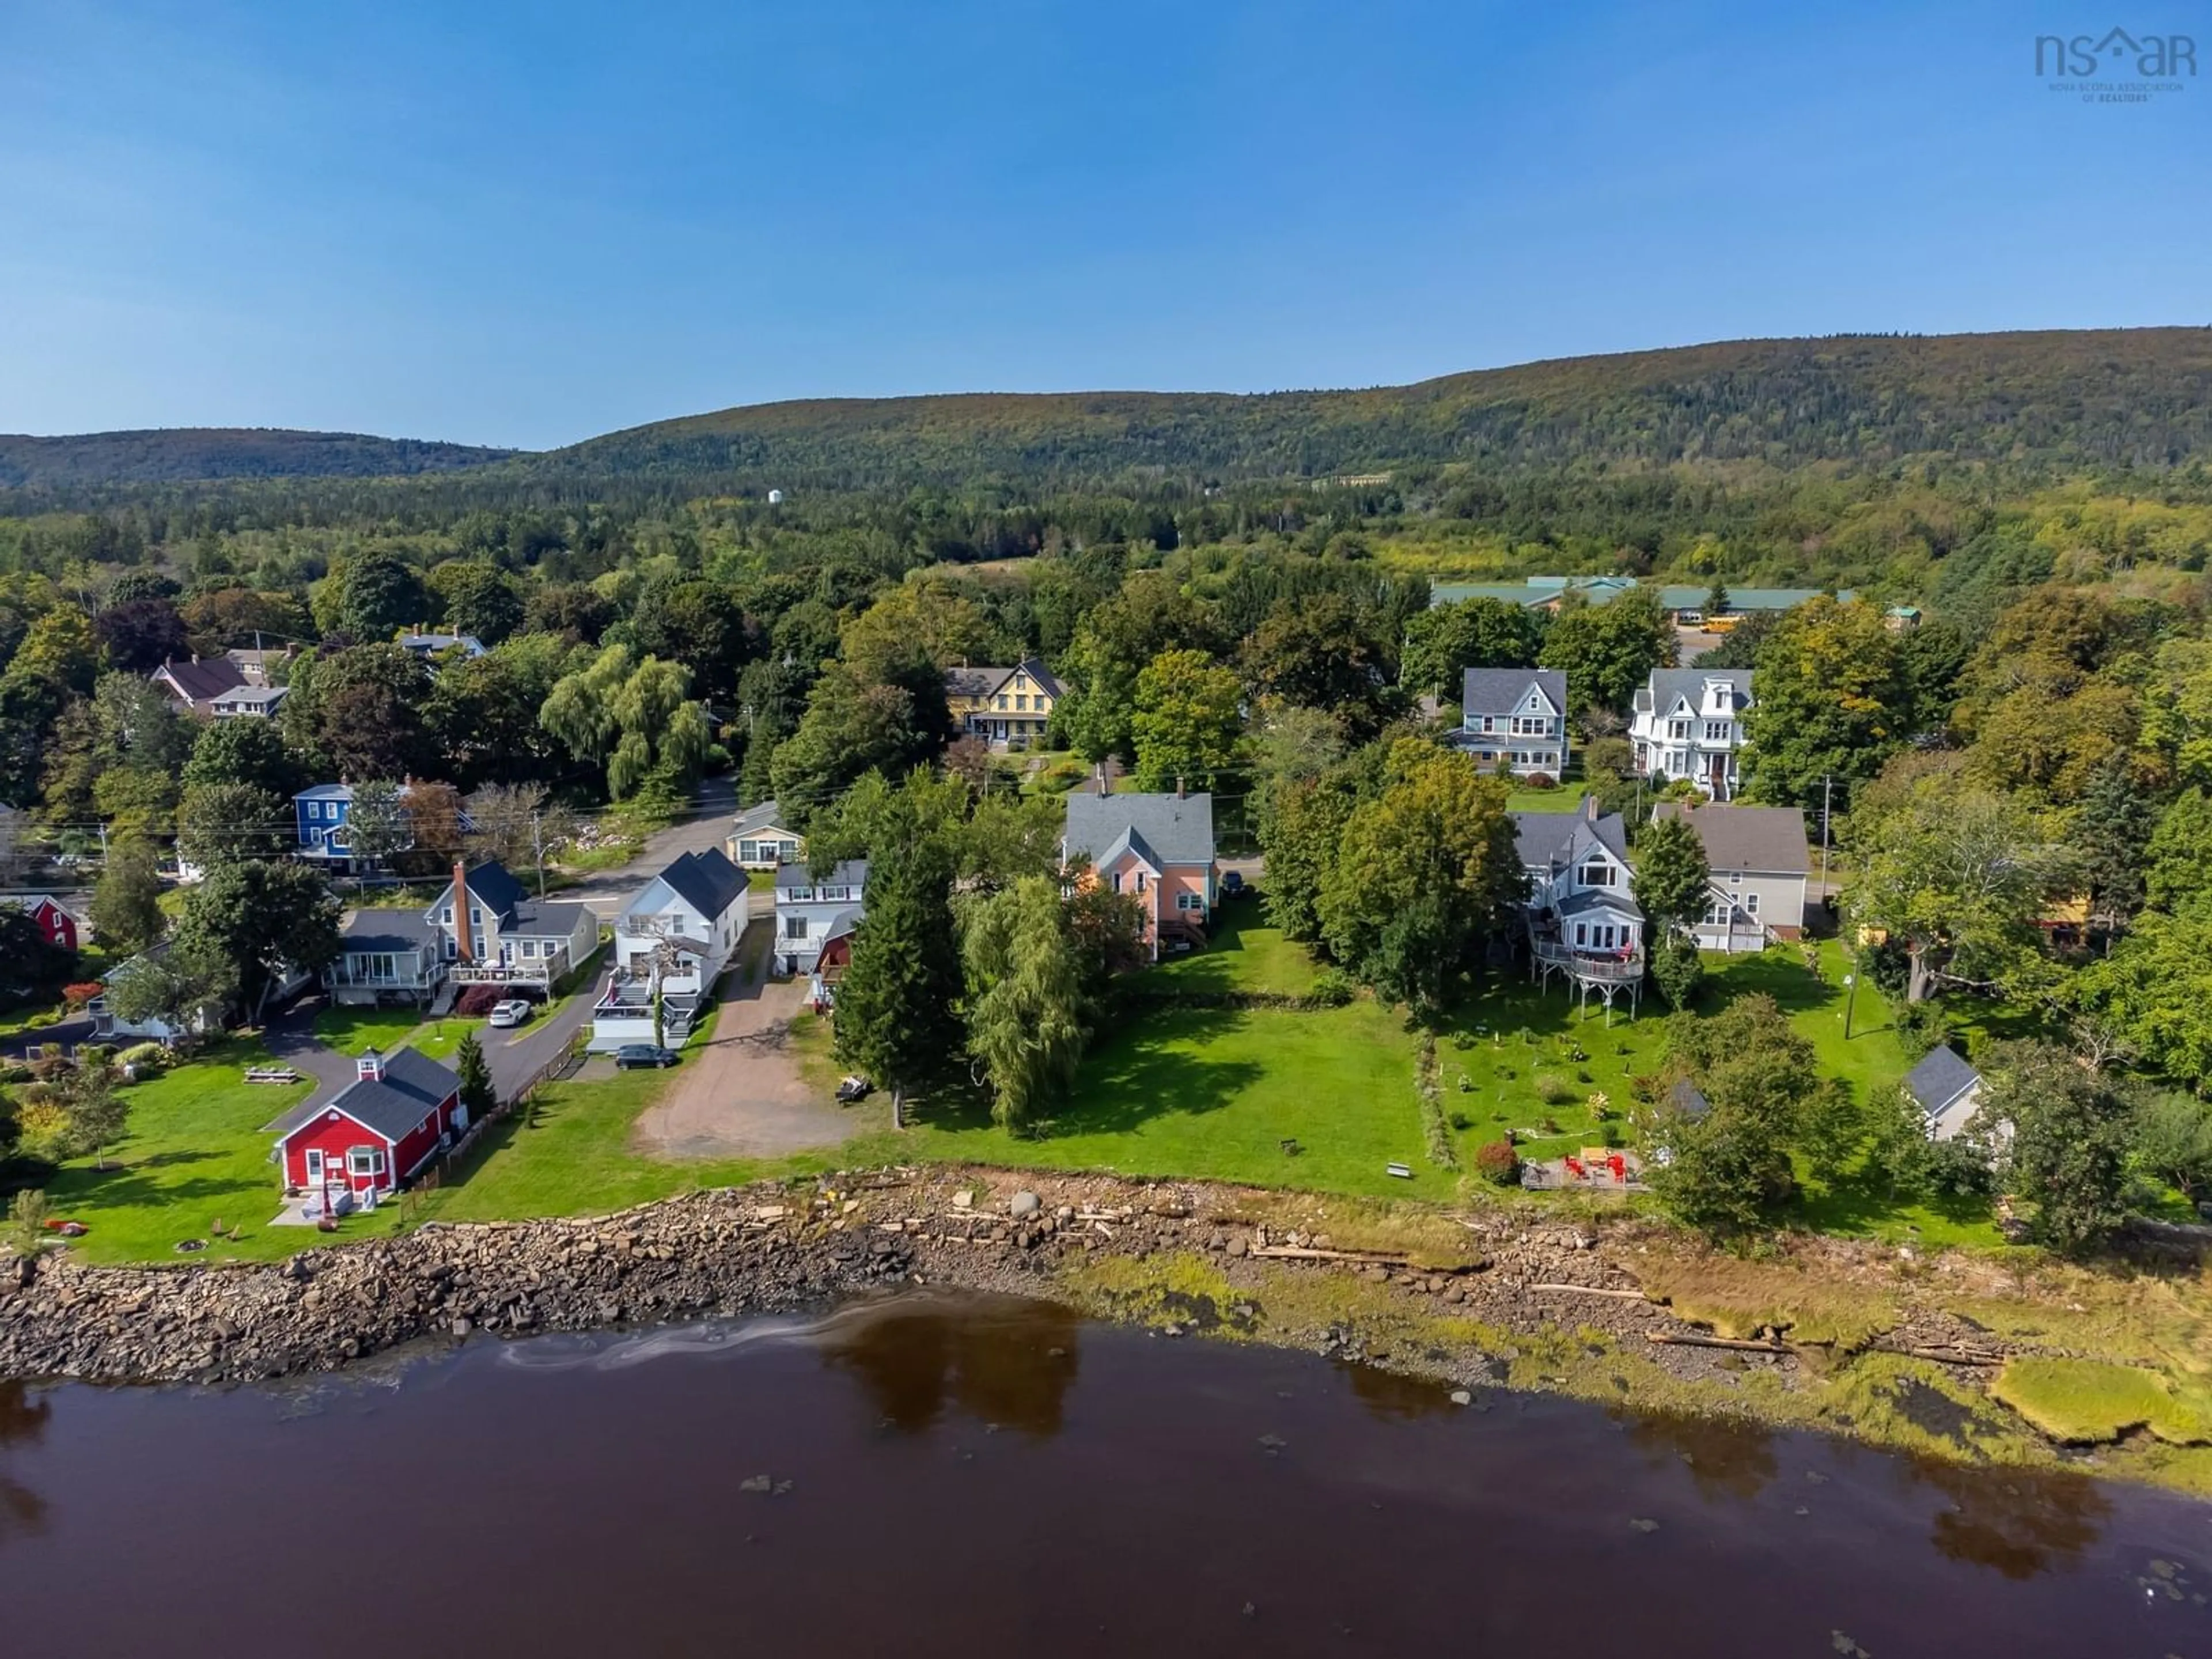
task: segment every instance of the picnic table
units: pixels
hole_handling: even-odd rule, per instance
[[[245,1081],[250,1084],[295,1084],[301,1080],[301,1074],[294,1068],[283,1066],[248,1066],[244,1073]]]

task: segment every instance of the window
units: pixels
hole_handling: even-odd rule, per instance
[[[1668,737],[1674,740],[1686,740],[1689,738],[1691,722],[1686,720],[1670,720],[1668,724]]]
[[[1614,885],[1617,873],[1612,866],[1601,860],[1593,860],[1585,866],[1581,872],[1581,879],[1583,886],[1597,888],[1609,888]]]
[[[1758,915],[1759,897],[1756,890],[1746,894],[1744,897],[1744,907],[1747,915],[1754,918]]]
[[[1140,870],[1135,872],[1135,891],[1141,895],[1147,890],[1147,873]]]
[[[349,1150],[347,1156],[348,1175],[366,1177],[382,1174],[386,1155],[380,1148],[356,1146]]]
[[[1742,872],[1739,871],[1732,871],[1728,873],[1731,884],[1740,885],[1742,879]]]
[[[454,923],[454,909],[449,906],[443,910],[441,919],[442,922],[448,927]]]
[[[1206,908],[1206,900],[1202,895],[1184,892],[1177,895],[1177,908],[1179,911],[1202,913]]]
[[[751,864],[763,861],[759,842],[756,840],[740,840],[738,846],[738,859],[740,863]]]
[[[848,901],[852,896],[850,886],[847,885],[826,886],[821,890],[821,897],[825,901]]]
[[[1586,945],[1588,942],[1588,924],[1577,922],[1575,927],[1575,943],[1577,947]]]
[[[1480,731],[1486,734],[1493,732],[1495,729],[1495,716],[1485,715],[1480,718]]]
[[[1722,720],[1715,721],[1710,720],[1705,723],[1705,738],[1707,742],[1725,742],[1729,739],[1731,722]]]
[[[1030,707],[1030,699],[1027,696],[1018,694],[1015,698],[1015,706],[1018,710],[1027,711]]]
[[[996,696],[994,700],[994,707],[1000,711],[1008,708],[1008,698],[1002,694]]]
[[[525,939],[520,942],[520,955],[526,958],[535,958],[538,953],[538,941],[532,939]]]
[[[807,918],[800,915],[791,915],[785,918],[784,938],[793,940],[805,940],[808,936]]]
[[[1122,891],[1122,875],[1121,872],[1117,871],[1113,872],[1110,878],[1112,890],[1117,894]]]
[[[481,930],[483,925],[483,915],[481,908],[472,904],[470,910],[470,919],[471,928]]]
[[[798,887],[789,890],[788,895],[790,901],[796,902],[813,902],[815,896],[813,889],[810,887]]]
[[[1708,901],[1703,916],[1703,924],[1709,927],[1722,926],[1724,921],[1721,904],[1717,901]]]

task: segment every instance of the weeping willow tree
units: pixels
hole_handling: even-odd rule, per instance
[[[1055,878],[1033,875],[987,897],[970,912],[963,951],[969,993],[967,1005],[968,1048],[992,1092],[994,1116],[1004,1126],[1018,1127],[1042,1115],[1066,1097],[1084,1048],[1082,965]]]
[[[625,645],[606,647],[590,664],[557,681],[540,709],[541,724],[579,760],[605,764],[610,796],[619,800],[635,794],[650,783],[678,792],[695,776],[709,756],[714,738],[704,706],[690,697],[690,672],[681,665],[648,655],[639,660]]]

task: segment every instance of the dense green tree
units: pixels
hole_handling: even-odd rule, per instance
[[[1280,601],[1243,646],[1239,665],[1253,698],[1330,712],[1355,739],[1373,737],[1401,702],[1394,684],[1398,667],[1395,643],[1376,634],[1377,617],[1341,593],[1324,593],[1303,601]]]
[[[133,957],[116,970],[107,981],[106,1000],[113,1013],[128,1023],[142,1025],[158,1019],[185,1033],[215,1026],[237,1001],[239,990],[236,965],[221,948],[204,938],[178,938],[161,951]]]
[[[1789,613],[1759,653],[1757,699],[1747,715],[1746,791],[1753,799],[1814,810],[1821,805],[1824,780],[1833,779],[1841,805],[1854,785],[1873,778],[1908,735],[1911,711],[1898,658],[1897,636],[1887,629],[1880,607],[1818,596]]]
[[[2021,1042],[2002,1044],[1984,1060],[1984,1082],[1975,1122],[1996,1149],[2005,1188],[2033,1204],[2032,1228],[2037,1240],[2062,1250],[2079,1252],[2100,1242],[2125,1221],[2126,1158],[2132,1120],[2128,1103],[2109,1081],[2063,1049],[2045,1042]],[[1997,1125],[2008,1126],[2009,1133],[1996,1133]]]
[[[1401,684],[1414,695],[1434,696],[1447,706],[1458,703],[1463,671],[1470,667],[1534,667],[1541,647],[1546,613],[1498,599],[1479,597],[1461,601],[1439,603],[1413,617],[1407,624],[1401,663]]]
[[[2108,934],[2124,929],[2143,903],[2148,846],[2160,817],[2153,801],[2135,779],[2126,757],[2116,754],[2101,765],[2074,812],[2066,838],[2072,876],[2087,899],[2092,923]]]
[[[1154,659],[1138,677],[1132,731],[1139,781],[1147,790],[1212,788],[1236,763],[1242,727],[1241,689],[1237,676],[1194,650],[1169,651]]]
[[[204,869],[234,859],[266,860],[283,857],[297,842],[290,806],[267,790],[249,783],[196,783],[185,787],[177,811],[177,850],[180,861]]]
[[[1673,622],[1656,589],[1640,586],[1602,606],[1569,603],[1550,624],[1539,654],[1541,665],[1566,672],[1570,701],[1577,709],[1626,710],[1654,668],[1672,665],[1677,655]]]
[[[605,763],[609,793],[617,799],[636,793],[649,783],[678,796],[685,792],[714,750],[713,731],[702,707],[689,696],[689,675],[682,666],[652,657],[636,660],[626,647],[610,646],[588,665],[563,677],[554,687],[539,713],[542,724],[580,761]]]
[[[221,784],[252,787],[288,803],[306,784],[305,775],[275,723],[262,720],[235,719],[210,722],[199,731],[180,779],[185,790]]]
[[[1711,873],[1703,841],[1687,816],[1680,815],[1656,819],[1645,827],[1637,845],[1632,890],[1637,902],[1656,927],[1674,930],[1686,929],[1696,922],[1707,908],[1711,897]]]
[[[964,1010],[968,1050],[990,1092],[994,1118],[1003,1125],[1020,1127],[1048,1113],[1071,1085],[1085,1039],[1082,965],[1056,878],[1034,874],[981,899],[968,914],[962,941],[967,992]]]
[[[250,1019],[258,1022],[272,992],[285,972],[318,972],[340,954],[339,907],[319,872],[301,864],[240,861],[217,866],[187,891],[175,933],[175,948],[221,959],[234,972],[240,1002]]]
[[[902,687],[860,682],[843,664],[837,664],[816,684],[796,732],[775,750],[770,775],[775,798],[797,820],[821,809],[871,770],[900,777],[933,757],[933,736],[919,719],[913,694]]]
[[[1322,884],[1316,905],[1322,932],[1333,956],[1384,995],[1425,1012],[1443,1004],[1454,974],[1476,963],[1506,924],[1525,889],[1503,781],[1481,775],[1469,757],[1410,738],[1390,746],[1381,792],[1355,806],[1346,817],[1336,860]]]
[[[1850,844],[1862,872],[1845,896],[1849,915],[1858,926],[1883,930],[1909,954],[1908,1000],[1916,1002],[1943,988],[2002,989],[2023,994],[2048,986],[2051,970],[2034,924],[2055,889],[2065,884],[2066,871],[2046,828],[2028,805],[1936,775],[1917,777],[1891,800],[1883,791],[1862,802],[1851,822]]]
[[[399,784],[390,780],[371,778],[354,785],[344,825],[350,858],[364,871],[376,872],[410,843],[412,835],[407,804]]]
[[[497,1105],[496,1095],[481,1041],[474,1030],[465,1034],[455,1051],[455,1070],[459,1080],[459,1097],[471,1123],[481,1122]]]
[[[2203,788],[2192,787],[2173,799],[2159,816],[2146,850],[2144,883],[2146,901],[2154,908],[2177,914],[2202,908],[2212,896],[2212,798]]]
[[[160,937],[166,921],[159,904],[162,890],[158,854],[150,843],[133,837],[112,842],[90,902],[89,916],[94,930],[106,949],[125,953],[143,951]]]
[[[317,599],[318,617],[326,631],[340,631],[361,644],[390,641],[398,633],[430,621],[431,599],[421,575],[398,555],[386,550],[373,550],[346,560],[328,580],[326,593]]]
[[[1695,1081],[1711,1107],[1702,1117],[1678,1120],[1668,1132],[1672,1160],[1654,1176],[1661,1202],[1679,1222],[1717,1237],[1741,1235],[1770,1223],[1796,1190],[1790,1151],[1821,1086],[1814,1053],[1771,997],[1738,996],[1711,1017],[1678,1012],[1668,1020],[1667,1033],[1671,1064]]]
[[[2073,1002],[2127,1048],[2169,1077],[2200,1090],[2212,1088],[2212,913],[2200,907],[2178,916],[2146,911],[2130,933],[2104,958],[2084,969],[2070,988]]]
[[[2162,1091],[2146,1095],[2136,1109],[2132,1136],[2136,1158],[2147,1171],[2175,1187],[2187,1199],[2197,1202],[2212,1186],[2212,1104],[2200,1097]]]
[[[838,987],[835,1011],[835,1045],[840,1058],[891,1092],[895,1125],[902,1122],[905,1094],[941,1079],[963,1042],[957,1006],[963,986],[958,938],[951,906],[951,860],[937,837],[899,833],[902,825],[886,824],[886,842],[871,862],[866,912],[854,935],[851,961]]]
[[[453,561],[434,568],[428,581],[441,597],[446,630],[474,637],[487,647],[496,646],[522,626],[525,605],[512,578],[495,566],[470,561]]]

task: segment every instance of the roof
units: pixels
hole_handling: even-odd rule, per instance
[[[1668,1092],[1668,1100],[1675,1112],[1685,1118],[1701,1119],[1711,1110],[1710,1100],[1687,1078],[1676,1080]]]
[[[1713,870],[1803,876],[1811,869],[1803,814],[1800,809],[1709,803],[1686,812],[1705,848],[1709,867]],[[1686,816],[1682,803],[1662,802],[1654,811],[1654,819]]]
[[[1570,895],[1555,907],[1560,916],[1573,916],[1597,909],[1641,919],[1641,908],[1629,894],[1605,889],[1584,888]]]
[[[225,656],[179,661],[165,659],[154,678],[168,679],[192,703],[204,702],[246,686],[242,668]]]
[[[1930,1050],[1906,1076],[1904,1085],[1929,1116],[1936,1115],[1982,1081],[1981,1074],[1954,1049],[1945,1044]]]
[[[560,938],[574,935],[585,918],[592,915],[588,906],[579,902],[536,901],[526,898],[515,904],[501,924],[502,932]]]
[[[331,1110],[338,1110],[395,1143],[415,1128],[444,1101],[457,1092],[460,1083],[457,1073],[413,1048],[402,1048],[384,1057],[384,1075],[381,1080],[358,1079],[327,1101],[305,1103],[277,1121],[273,1131],[285,1139]]]
[[[862,912],[858,907],[849,907],[840,910],[831,916],[822,936],[821,943],[824,945],[854,932],[862,918]]]
[[[658,878],[700,915],[710,920],[720,916],[746,890],[749,878],[719,849],[684,854],[661,870]]]
[[[1693,711],[1703,711],[1705,685],[1715,681],[1725,682],[1734,689],[1734,708],[1739,711],[1749,706],[1752,701],[1753,669],[1686,668],[1653,670],[1644,687],[1638,688],[1633,701],[1637,710],[1663,714],[1672,709],[1678,699],[1686,700]]]
[[[984,698],[994,695],[1018,671],[1026,671],[1045,693],[1056,698],[1063,693],[1060,683],[1037,658],[1030,657],[1012,666],[960,665],[945,670],[945,681],[948,697]]]
[[[1465,710],[1479,713],[1504,714],[1513,712],[1532,684],[1540,688],[1555,708],[1564,713],[1567,707],[1567,675],[1563,670],[1502,668],[1468,668],[1463,671],[1462,706]]]
[[[810,866],[803,861],[786,861],[779,864],[775,876],[777,888],[834,885],[865,886],[868,866],[866,860],[841,860],[819,878],[813,874]]]
[[[256,685],[248,684],[217,694],[214,701],[223,703],[273,708],[289,695],[289,687],[282,685]]]
[[[776,829],[790,833],[783,822],[779,801],[771,799],[758,803],[739,813],[736,817],[733,833],[740,836],[757,834],[763,830]]]
[[[491,860],[465,872],[469,893],[486,909],[495,915],[503,916],[514,913],[526,896],[526,890],[520,881],[498,860]]]
[[[1158,868],[1169,865],[1207,865],[1215,860],[1215,842],[1211,793],[1201,793],[1182,796],[1168,793],[1123,793],[1103,795],[1079,792],[1066,797],[1066,815],[1063,842],[1064,855],[1085,854],[1097,868],[1141,841],[1144,855]]]
[[[351,786],[344,783],[315,785],[300,792],[293,798],[296,800],[337,800],[350,802],[354,793]]]
[[[342,951],[352,953],[422,951],[431,948],[441,936],[422,911],[413,908],[370,908],[358,909],[343,919],[340,930]]]
[[[1516,851],[1524,867],[1549,869],[1570,862],[1593,839],[1625,864],[1628,861],[1625,824],[1618,813],[1602,813],[1593,821],[1585,812],[1515,812],[1510,815],[1514,822]]]
[[[1604,605],[1639,586],[1632,579],[1606,576],[1585,577],[1534,576],[1520,584],[1503,583],[1433,584],[1431,587],[1431,605],[1451,603],[1472,598],[1491,598],[1527,606],[1552,604],[1570,588],[1592,606]],[[1729,612],[1787,610],[1818,596],[1826,590],[1798,587],[1727,587]],[[1702,610],[1711,585],[1658,584],[1661,604],[1668,611]],[[1846,602],[1855,596],[1849,589],[1836,595]]]
[[[411,652],[437,653],[458,646],[465,648],[470,656],[484,655],[485,648],[478,639],[472,635],[437,632],[409,632],[398,635],[397,643]]]

